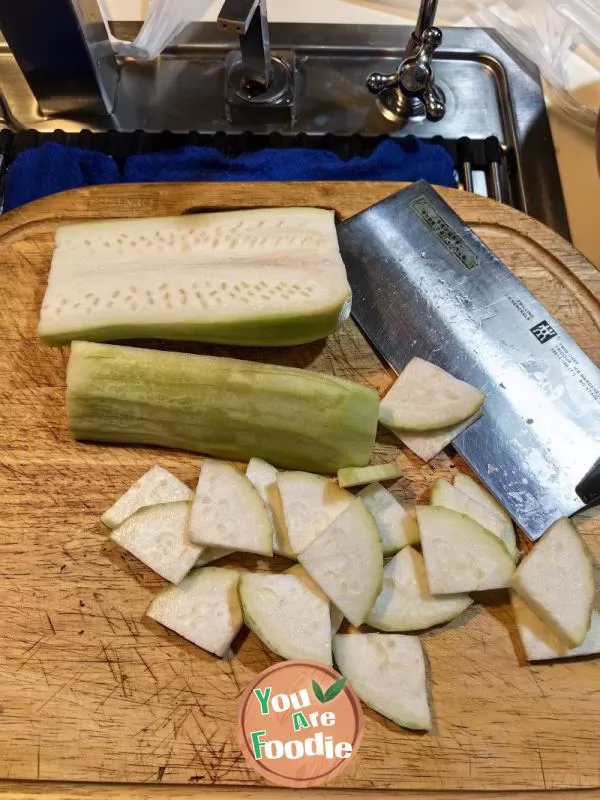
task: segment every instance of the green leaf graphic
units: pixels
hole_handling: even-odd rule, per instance
[[[347,677],[342,677],[334,682],[325,692],[323,702],[327,702],[334,699],[343,689],[347,681]]]
[[[325,703],[324,695],[323,691],[317,681],[313,679],[312,682],[312,688],[314,693],[316,697],[321,703]]]

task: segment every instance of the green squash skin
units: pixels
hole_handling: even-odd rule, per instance
[[[338,378],[309,371],[232,359],[74,341],[67,371],[67,407],[70,429],[74,439],[114,443],[155,445],[197,452],[229,460],[248,461],[253,455],[279,467],[331,474],[342,466],[364,466],[370,462],[377,426],[379,397],[373,389]]]
[[[40,328],[37,333],[46,344],[60,346],[75,340],[82,341],[104,342],[131,339],[158,339],[176,341],[188,341],[245,346],[289,346],[312,342],[326,337],[337,330],[349,318],[351,299],[348,295],[342,301],[315,314],[288,316],[283,314],[267,316],[256,319],[234,318],[217,322],[210,321],[180,324],[140,324],[132,322],[116,326],[97,328],[85,328],[69,331],[59,336],[45,335]]]
[[[395,463],[375,465],[364,468],[366,472],[359,468],[350,467],[338,470],[338,485],[342,488],[350,488],[375,482],[394,480],[401,476],[401,472]]]

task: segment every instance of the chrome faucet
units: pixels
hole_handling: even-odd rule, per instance
[[[433,55],[442,42],[442,31],[434,25],[438,0],[421,0],[421,4],[417,24],[411,36],[402,61],[396,71],[390,74],[373,73],[368,76],[366,83],[368,90],[377,96],[377,101],[381,112],[385,117],[394,121],[406,121],[409,117],[418,115],[423,109],[427,118],[433,121],[441,120],[445,114],[445,101],[442,91],[436,86],[432,63]]]
[[[239,51],[231,51],[226,58],[226,86],[225,107],[227,119],[235,124],[271,124],[285,127],[291,125],[294,119],[295,99],[295,57],[293,52],[272,53],[271,49],[266,0],[225,0],[217,19],[218,29],[225,31],[235,31],[239,37]]]
[[[264,91],[269,88],[272,78],[272,68],[268,22],[267,17],[266,0],[225,0],[217,19],[218,29],[225,31],[234,30],[239,36],[241,63],[246,82],[250,88],[254,87],[257,92]]]

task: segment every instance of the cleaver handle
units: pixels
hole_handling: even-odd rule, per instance
[[[600,503],[600,458],[596,462],[576,487],[576,492],[583,502],[588,506],[593,506]]]

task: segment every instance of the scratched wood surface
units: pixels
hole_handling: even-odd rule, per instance
[[[0,219],[0,511],[0,779],[37,781],[51,793],[49,781],[136,782],[228,786],[237,798],[262,781],[245,765],[235,739],[234,725],[239,695],[252,677],[276,659],[251,635],[240,635],[232,661],[219,661],[144,617],[145,608],[163,581],[111,544],[98,520],[100,513],[145,470],[158,461],[193,486],[201,460],[195,455],[151,449],[75,444],[67,435],[64,401],[67,348],[52,349],[36,341],[36,323],[50,261],[55,224],[68,220],[177,214],[198,209],[304,204],[332,207],[346,218],[400,187],[392,184],[162,185],[87,188],[45,199]],[[498,592],[453,623],[422,636],[430,668],[435,730],[426,736],[404,731],[367,709],[365,737],[358,756],[332,787],[367,793],[372,790],[423,791],[536,791],[600,787],[600,660],[530,666],[524,662],[504,593]],[[514,270],[597,363],[600,358],[600,274],[559,237],[523,215],[484,199],[445,189],[444,196]],[[392,379],[351,321],[327,341],[290,349],[252,350],[185,345],[189,349],[305,366],[366,382],[384,393]],[[464,465],[449,452],[426,466],[383,433],[377,442],[377,459],[399,458],[406,474],[392,489],[407,504],[426,501],[433,481]],[[580,526],[596,558],[600,555],[600,517],[580,515]],[[7,797],[28,796],[35,789],[6,784]],[[264,560],[232,559],[251,568],[268,568]],[[61,796],[85,797],[92,790],[78,789]]]

